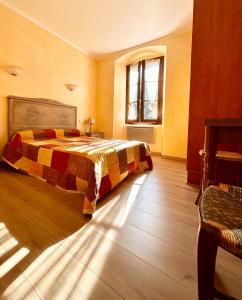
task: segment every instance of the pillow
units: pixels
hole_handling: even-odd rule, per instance
[[[79,137],[85,135],[85,133],[77,129],[65,129],[64,132],[64,136],[67,137]]]
[[[29,139],[40,140],[50,139],[68,137],[78,137],[83,136],[86,134],[85,133],[77,129],[73,128],[74,129],[49,129],[31,130],[19,131],[18,134],[20,134],[20,135],[23,140]]]
[[[34,139],[33,131],[31,130],[27,130],[23,131],[20,131],[18,132],[22,138],[23,139]]]

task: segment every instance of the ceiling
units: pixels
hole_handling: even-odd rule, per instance
[[[32,1],[28,0],[0,0],[1,2],[45,29],[56,35],[85,53],[97,58],[102,57],[111,53],[147,42],[158,38],[191,30],[192,24],[192,20],[193,0],[68,0],[36,0]]]

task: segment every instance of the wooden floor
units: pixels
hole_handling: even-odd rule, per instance
[[[98,209],[93,218],[84,217],[81,213],[82,201],[80,195],[67,193],[28,176],[16,172],[9,168],[0,168],[0,299],[105,299],[177,299],[182,300],[197,299],[196,258],[196,243],[198,224],[197,208],[194,204],[197,190],[185,184],[186,178],[184,163],[154,157],[154,171],[137,174],[128,178],[103,200],[99,202]],[[218,254],[216,276],[216,284],[223,290],[242,300],[242,262],[220,249]]]

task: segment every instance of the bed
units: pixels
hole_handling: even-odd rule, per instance
[[[97,200],[107,194],[130,174],[139,171],[152,170],[153,166],[148,145],[145,143],[137,141],[115,140],[106,140],[93,137],[88,137],[82,132],[76,128],[77,112],[77,108],[73,106],[64,104],[55,100],[28,98],[9,96],[9,142],[5,147],[3,156],[3,160],[14,168],[24,173],[35,177],[66,191],[81,193],[85,194],[83,209],[83,214],[94,214]]]

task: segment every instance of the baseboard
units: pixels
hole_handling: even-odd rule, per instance
[[[185,158],[178,157],[174,156],[166,155],[161,154],[161,157],[165,159],[167,159],[179,161],[185,162],[188,160]]]
[[[161,156],[161,152],[159,152],[151,151],[151,155],[156,156]]]

